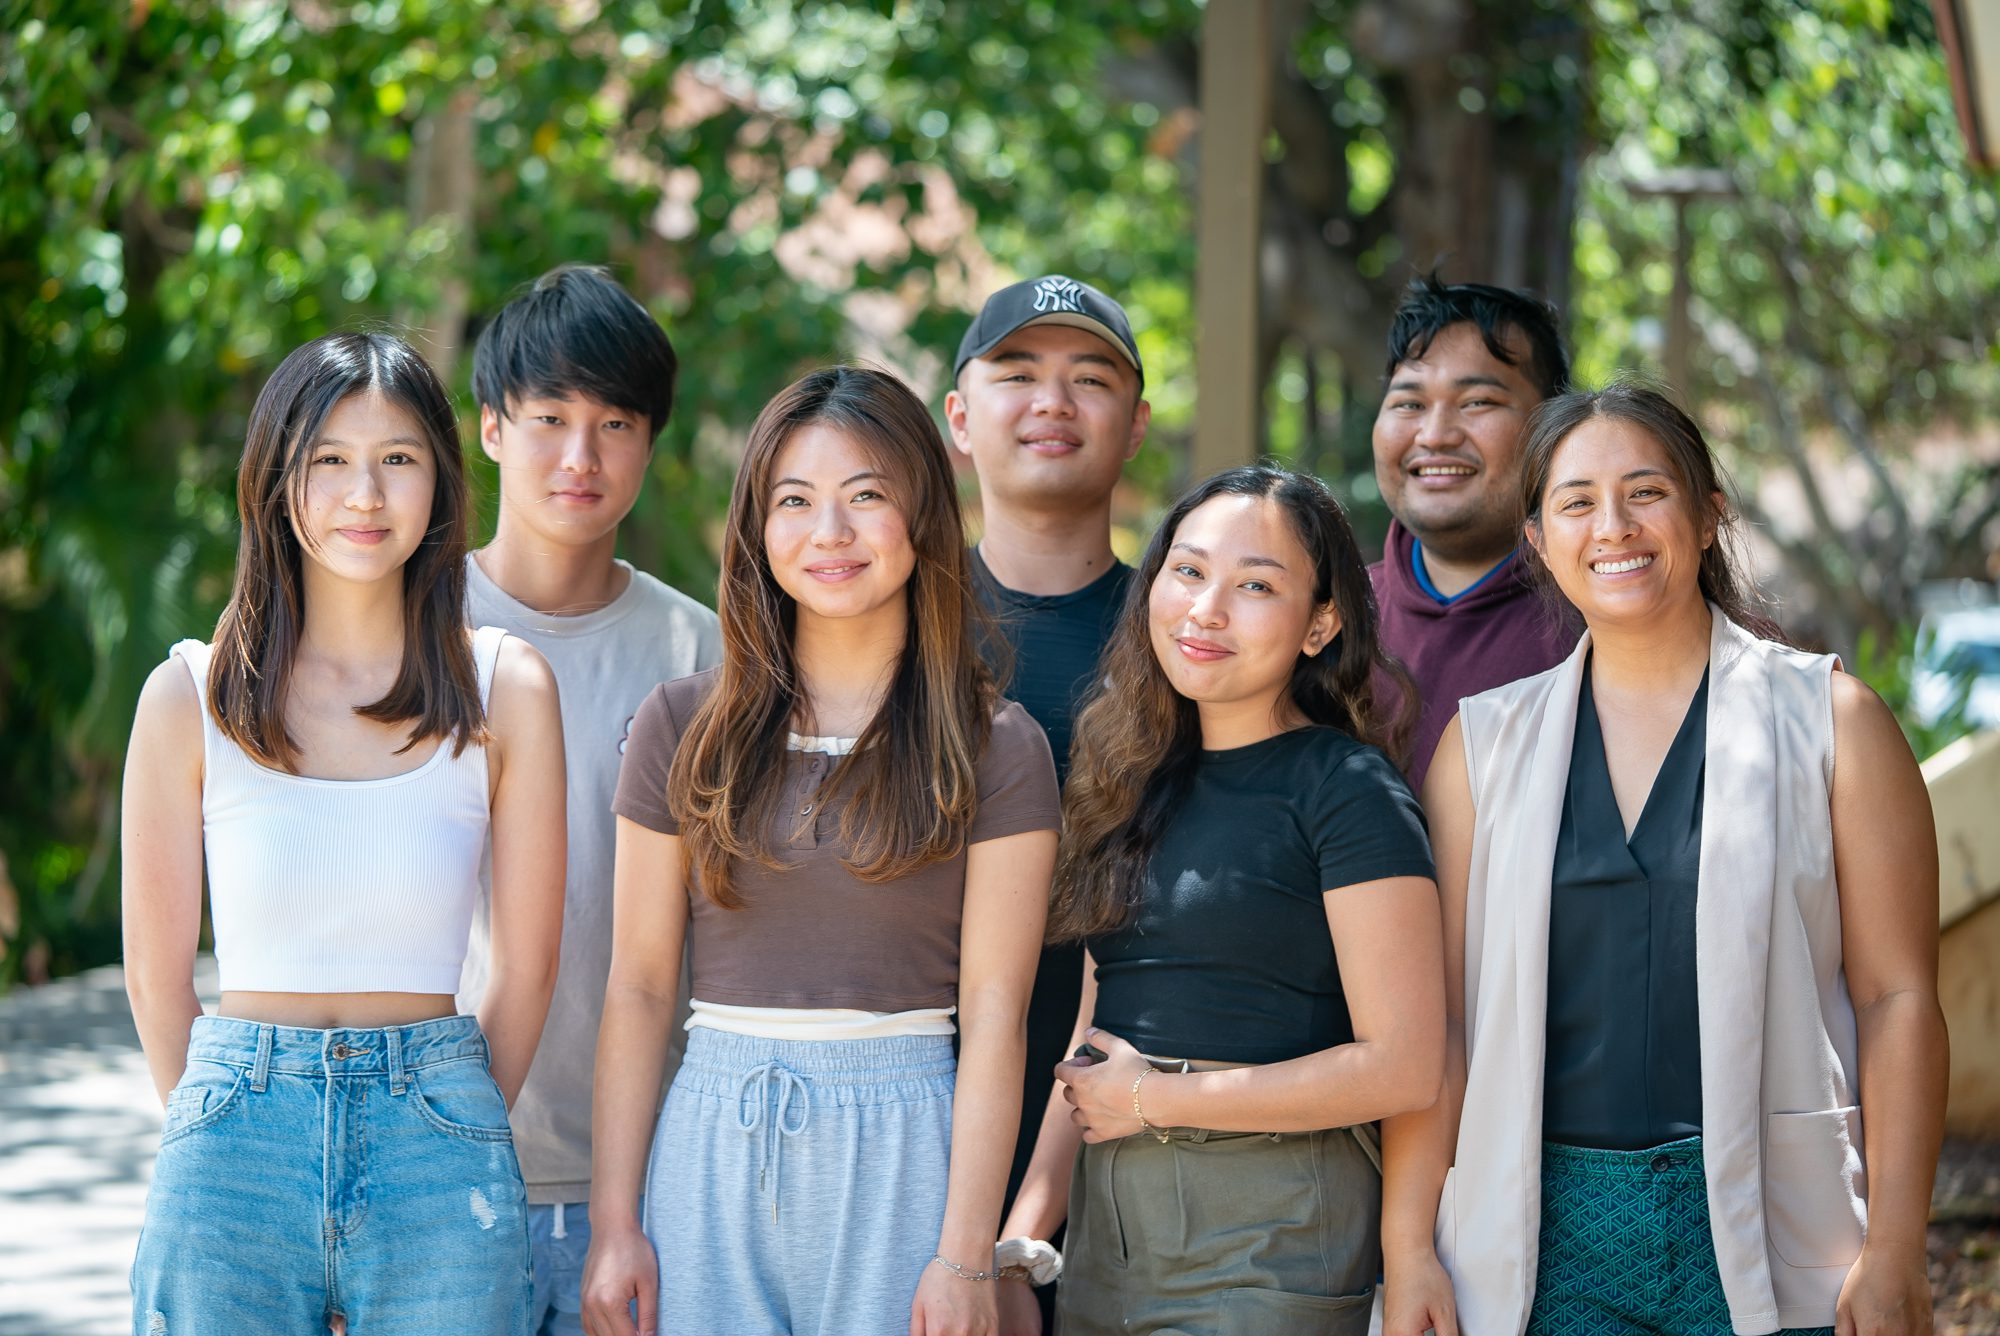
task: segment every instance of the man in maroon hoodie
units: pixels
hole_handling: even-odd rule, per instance
[[[1519,495],[1525,420],[1538,403],[1568,389],[1568,366],[1551,305],[1523,293],[1482,284],[1444,284],[1433,275],[1413,281],[1389,331],[1386,391],[1371,433],[1377,481],[1392,518],[1382,561],[1371,568],[1385,646],[1409,668],[1419,692],[1420,712],[1408,767],[1412,783],[1420,788],[1433,752],[1460,699],[1552,667],[1573,650],[1580,630],[1574,620],[1558,615],[1531,585],[1522,566]]]

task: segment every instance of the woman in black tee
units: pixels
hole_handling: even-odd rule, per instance
[[[1090,962],[1080,1037],[1104,1057],[1057,1068],[1071,1126],[1050,1120],[1029,1175],[1060,1173],[1074,1158],[1066,1268],[1057,1305],[1065,1336],[1169,1330],[1192,1334],[1365,1333],[1379,1260],[1380,1157],[1372,1122],[1430,1105],[1440,1085],[1444,1048],[1441,929],[1428,845],[1419,808],[1381,744],[1391,743],[1399,701],[1378,700],[1377,684],[1403,685],[1380,651],[1367,573],[1339,505],[1316,479],[1262,466],[1219,473],[1180,501],[1151,542],[1107,653],[1105,679],[1079,718],[1051,931],[1088,942]]]

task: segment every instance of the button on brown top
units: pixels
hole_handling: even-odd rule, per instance
[[[955,1005],[966,857],[964,852],[891,883],[865,883],[841,864],[840,803],[823,804],[815,796],[835,761],[819,753],[790,752],[784,760],[781,811],[800,815],[776,845],[783,865],[774,869],[739,860],[731,871],[742,909],[722,910],[690,886],[691,994],[706,1002],[750,1006],[896,1011]],[[991,737],[977,768],[979,804],[966,836],[966,845],[1059,826],[1059,798],[1049,746],[1039,726],[1016,703],[1002,702],[994,715]],[[665,801],[666,779],[681,731],[715,681],[713,670],[657,687],[640,708],[631,729],[613,811],[661,834],[676,834],[680,826]]]

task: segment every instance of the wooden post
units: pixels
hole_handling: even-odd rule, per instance
[[[1674,210],[1673,280],[1665,326],[1664,370],[1670,387],[1691,410],[1694,402],[1691,368],[1692,363],[1693,331],[1689,309],[1692,293],[1690,270],[1692,238],[1687,211],[1694,200],[1733,198],[1737,192],[1729,173],[1718,169],[1674,169],[1650,178],[1626,181],[1627,192],[1638,197],[1663,197],[1671,200]]]
[[[1255,458],[1260,450],[1261,396],[1257,363],[1263,143],[1268,127],[1269,0],[1210,0],[1204,15],[1200,61],[1200,129],[1196,294],[1197,328],[1197,395],[1191,471],[1194,480]]]

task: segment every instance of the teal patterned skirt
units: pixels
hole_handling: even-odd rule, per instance
[[[1606,1151],[1544,1142],[1541,1177],[1543,1200],[1535,1296],[1526,1336],[1730,1336],[1732,1327],[1714,1253],[1700,1137],[1694,1137],[1637,1152]],[[1833,1327],[1794,1332],[1790,1336],[1832,1336]]]

